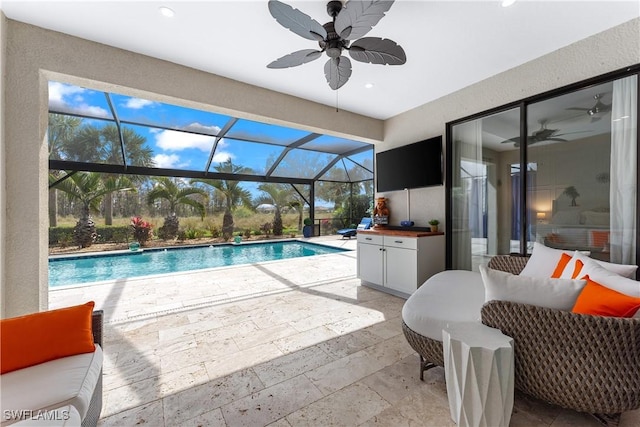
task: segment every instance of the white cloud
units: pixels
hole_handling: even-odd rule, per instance
[[[63,98],[75,95],[86,92],[87,90],[83,88],[76,86],[69,85],[57,82],[50,81],[48,86],[49,88],[49,102],[60,102],[64,103]]]
[[[213,163],[222,163],[227,161],[233,157],[230,153],[216,150],[216,152],[213,157],[212,162]]]
[[[213,125],[211,126],[204,125],[197,122],[194,122],[184,127],[184,131],[185,130],[216,135],[220,132],[221,128],[218,126]]]
[[[188,166],[190,162],[180,162],[180,156],[173,154],[168,155],[164,154],[158,154],[153,157],[155,167],[162,168],[182,168]]]
[[[215,138],[213,137],[202,135],[198,135],[184,132],[169,130],[164,130],[154,135],[156,143],[156,145],[162,149],[168,151],[179,151],[192,148],[198,149],[204,152],[210,152]]]
[[[65,84],[57,82],[49,82],[49,107],[64,112],[69,112],[82,115],[86,115],[109,118],[112,115],[105,109],[99,106],[92,106],[84,102],[82,94],[90,92],[87,89],[72,85]]]
[[[137,98],[135,98],[131,97],[133,98],[128,98],[125,104],[124,103],[124,107],[132,109],[140,109],[145,107],[150,106],[155,104],[155,102],[143,99]]]

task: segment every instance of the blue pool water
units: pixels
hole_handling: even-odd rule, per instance
[[[141,252],[127,252],[115,254],[49,258],[49,286],[53,287],[92,282],[167,273],[260,262],[341,252],[346,250],[322,245],[296,241],[257,243],[236,245],[232,244],[166,249],[148,249]]]

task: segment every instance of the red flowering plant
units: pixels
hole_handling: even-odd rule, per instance
[[[141,246],[144,246],[147,241],[153,237],[152,224],[148,222],[143,220],[140,216],[136,216],[131,218],[131,226],[133,229],[133,235],[135,239],[139,242]]]

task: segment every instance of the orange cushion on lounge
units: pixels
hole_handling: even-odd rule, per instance
[[[36,313],[18,317],[0,320],[0,374],[2,374],[60,358],[78,354],[93,352],[95,348],[92,331],[92,313],[95,303],[92,301],[82,305]]]
[[[572,256],[566,253],[562,253],[560,259],[557,264],[551,276],[551,278],[560,278],[561,275],[567,264],[569,263],[572,258]]]
[[[632,297],[608,288],[590,279],[588,275],[582,278],[587,280],[587,284],[580,293],[572,310],[575,313],[615,317],[633,317],[636,312],[640,309],[640,298]]]

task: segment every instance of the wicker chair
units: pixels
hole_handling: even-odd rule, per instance
[[[82,421],[82,427],[96,427],[99,419],[102,407],[102,396],[103,392],[102,387],[102,369],[100,375],[91,399],[87,413]],[[93,312],[92,321],[92,330],[95,343],[99,345],[104,349],[102,337],[103,327],[103,310],[97,310]]]
[[[596,414],[601,421],[616,420],[619,413],[640,408],[640,319],[616,318],[586,315],[503,301],[490,301],[483,306],[481,312],[482,322],[501,331],[514,339],[515,359],[515,387],[525,393],[552,404],[581,412]],[[442,343],[417,334],[403,323],[403,331],[410,345],[421,355],[421,369],[425,370],[435,366],[443,366]],[[519,274],[528,261],[528,257],[510,256],[496,256],[488,263],[490,268]]]

